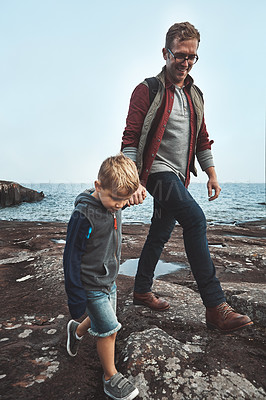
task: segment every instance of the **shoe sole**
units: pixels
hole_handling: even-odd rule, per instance
[[[222,333],[229,333],[234,331],[239,330],[246,327],[251,326],[254,324],[251,320],[250,322],[247,323],[238,327],[231,329],[227,330],[223,330],[219,328],[219,327],[215,325],[210,323],[206,323],[208,329],[213,330],[217,330],[221,332]]]
[[[151,310],[158,311],[164,311],[170,308],[170,307],[169,303],[166,307],[162,308],[155,308],[151,307],[148,305],[142,302],[137,300],[133,300],[133,304],[135,305],[144,306],[150,308]]]
[[[75,320],[71,320],[68,322],[67,329],[67,350],[68,354],[72,357],[75,357],[77,354],[78,353],[74,354],[72,353],[70,349],[70,327],[71,323]]]
[[[104,393],[110,397],[115,400],[133,400],[139,393],[139,391],[136,387],[134,391],[127,396],[122,398],[118,398],[114,396],[110,393],[104,388]]]

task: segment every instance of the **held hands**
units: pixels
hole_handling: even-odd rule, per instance
[[[134,205],[142,204],[145,199],[147,194],[146,189],[145,187],[140,184],[138,189],[137,190],[131,197],[129,200],[127,206]]]
[[[221,191],[221,187],[219,185],[215,171],[214,167],[210,167],[205,171],[209,177],[209,179],[207,183],[207,187],[208,191],[209,201],[212,201],[216,199],[219,195]],[[213,193],[213,189],[214,191],[214,196]]]

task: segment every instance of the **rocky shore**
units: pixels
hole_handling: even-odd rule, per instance
[[[254,326],[228,335],[206,329],[204,315],[204,309],[189,267],[182,268],[173,273],[156,278],[153,290],[171,303],[169,311],[159,313],[140,306],[132,306],[133,277],[118,275],[118,317],[123,326],[118,335],[117,346],[117,365],[119,370],[135,382],[140,391],[139,399],[151,400],[222,399],[266,399],[265,360],[266,353],[265,340],[266,325],[265,228],[262,222],[244,224],[240,226],[208,226],[208,238],[213,259],[229,303],[240,312],[246,313],[254,320]],[[94,339],[88,335],[82,342],[78,355],[74,359],[68,356],[65,349],[66,327],[69,317],[64,288],[62,265],[62,257],[67,224],[57,223],[0,221],[0,297],[1,301],[0,330],[0,399],[87,400],[106,400],[101,383],[102,371],[97,357]],[[147,225],[123,225],[122,261],[139,257],[148,229]],[[181,230],[177,225],[161,257],[166,262],[176,262],[187,265]]]

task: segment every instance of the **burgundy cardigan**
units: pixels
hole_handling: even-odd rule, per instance
[[[165,92],[162,103],[155,116],[144,151],[143,162],[143,167],[140,176],[141,183],[145,186],[148,178],[149,172],[160,145],[165,129],[167,122],[173,106],[175,86],[166,78]],[[139,141],[143,123],[150,106],[149,95],[149,89],[145,84],[141,83],[134,90],[131,97],[128,114],[126,121],[126,127],[123,134],[121,151],[126,147],[134,147],[138,148]],[[187,97],[190,110],[190,124],[191,134],[189,147],[188,164],[185,186],[188,187],[190,180],[190,170],[196,175],[196,171],[193,171],[194,160],[196,148],[196,153],[211,148],[213,141],[209,141],[209,136],[206,127],[204,117],[201,125],[196,144],[196,115],[190,94],[190,89],[193,82],[192,78],[188,76],[185,82],[184,91]]]

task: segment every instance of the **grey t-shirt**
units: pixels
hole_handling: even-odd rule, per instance
[[[165,171],[171,171],[178,175],[183,182],[185,181],[188,158],[190,135],[190,110],[186,96],[182,88],[175,86],[174,101],[172,110],[168,120],[162,140],[157,154],[150,170],[150,174]]]

